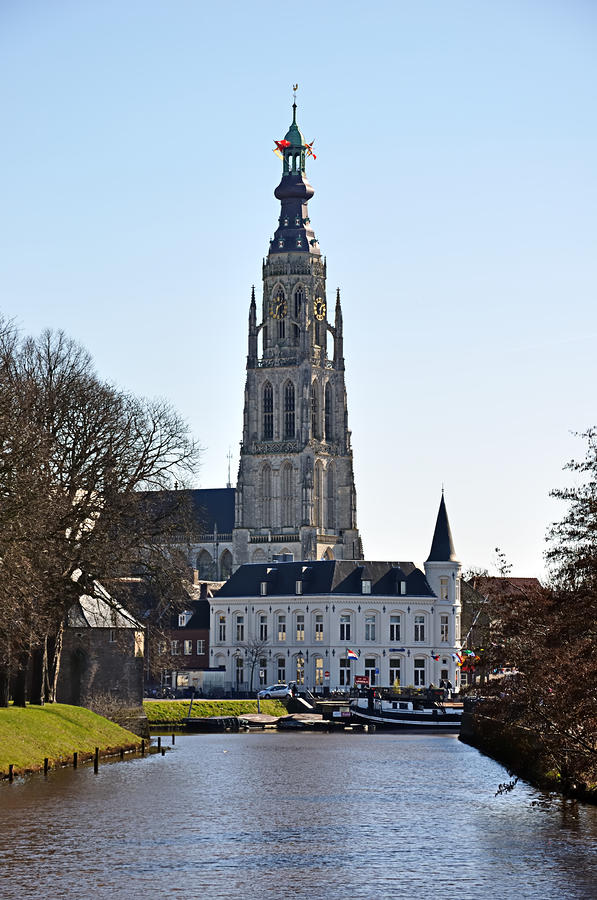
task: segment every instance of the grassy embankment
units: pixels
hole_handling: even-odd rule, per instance
[[[164,727],[181,724],[183,720],[188,714],[190,700],[150,700],[144,702],[144,710],[151,726]],[[194,700],[191,711],[191,717],[226,716],[238,716],[250,713],[257,713],[257,700]],[[285,707],[279,700],[260,700],[261,712],[273,716],[282,716],[288,714]]]
[[[50,766],[65,764],[72,760],[73,753],[77,752],[81,761],[91,756],[97,746],[103,756],[121,749],[130,750],[140,746],[142,740],[127,730],[85,708],[61,704],[53,704],[41,707],[37,706],[0,708],[0,778],[8,774],[9,764],[14,764],[14,774],[37,771],[43,768],[44,758],[48,757]]]

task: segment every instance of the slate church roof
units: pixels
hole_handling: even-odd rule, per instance
[[[213,534],[216,526],[219,534],[230,534],[234,529],[235,506],[235,489],[231,488],[165,490],[144,492],[144,497],[154,506],[163,507],[164,511],[174,508],[178,501],[182,506],[187,500],[191,526],[197,535],[208,534]]]

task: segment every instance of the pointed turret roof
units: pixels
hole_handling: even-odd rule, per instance
[[[430,553],[427,562],[436,562],[457,561],[445,503],[443,489],[435,527]]]

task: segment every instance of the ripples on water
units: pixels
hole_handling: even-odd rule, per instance
[[[520,782],[513,793],[495,798],[496,786],[506,778],[503,768],[451,736],[284,734],[179,736],[173,753],[102,766],[96,777],[90,768],[59,771],[0,786],[0,897],[6,900],[29,898],[168,898],[280,898],[336,900],[402,897],[443,898],[491,896],[495,900],[514,898],[593,898],[597,896],[597,809],[563,801],[543,802],[543,795]]]

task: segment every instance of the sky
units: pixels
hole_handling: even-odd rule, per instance
[[[229,448],[235,483],[241,428],[251,284],[260,292],[261,266],[280,211],[273,194],[282,166],[271,150],[291,122],[292,84],[298,82],[298,123],[318,155],[306,172],[316,192],[308,211],[328,267],[328,301],[342,288],[347,388],[358,501],[358,522],[367,559],[426,559],[443,484],[456,550],[464,567],[493,567],[499,546],[518,575],[544,575],[545,529],[565,511],[549,490],[574,482],[564,463],[585,454],[579,433],[596,424],[597,5],[590,0],[406,0],[293,4],[167,0],[0,0],[0,204],[0,310],[29,334],[59,328],[90,350],[100,376],[126,390],[171,401],[204,449],[197,487],[226,485]]]

